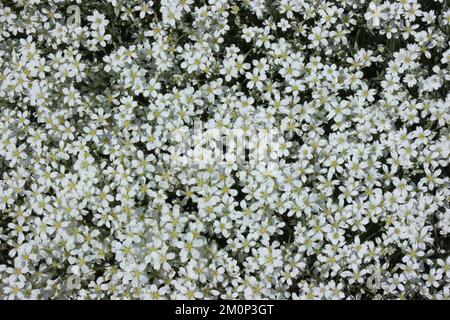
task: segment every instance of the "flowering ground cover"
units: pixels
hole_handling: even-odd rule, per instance
[[[0,299],[448,299],[450,295],[450,210],[449,206],[450,100],[450,11],[449,0],[427,0],[161,0],[3,0],[0,9]]]

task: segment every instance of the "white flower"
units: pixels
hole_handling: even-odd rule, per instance
[[[370,25],[376,28],[380,26],[381,22],[381,20],[385,20],[387,15],[383,12],[385,8],[385,5],[377,5],[375,2],[371,1],[369,5],[368,10],[365,14],[364,16]]]
[[[450,212],[448,206],[450,181],[448,174],[450,149],[449,130],[449,43],[446,35],[450,14],[442,0],[426,6],[423,1],[329,1],[295,0],[235,2],[179,0],[83,1],[81,26],[73,23],[64,1],[9,1],[0,8],[0,178],[0,299],[305,299],[448,299]]]

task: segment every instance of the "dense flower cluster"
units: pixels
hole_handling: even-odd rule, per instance
[[[76,0],[5,0],[0,3],[0,295],[3,299],[183,299],[264,299],[380,299],[413,298],[444,299],[450,297],[450,188],[449,169],[450,139],[450,66],[450,8],[445,0],[201,0]],[[196,149],[179,162],[174,151],[181,140],[174,133],[189,133],[198,121],[206,129],[228,129],[248,133],[257,127],[278,132],[278,139],[270,144],[261,143],[257,135],[248,134],[247,154],[242,162],[232,155],[233,145],[225,147],[223,164],[212,160]],[[262,160],[253,153],[267,152],[269,156]]]

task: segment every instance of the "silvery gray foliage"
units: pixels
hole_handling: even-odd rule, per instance
[[[65,1],[61,0],[5,0],[0,3],[0,295],[3,299],[225,299],[446,299],[450,296],[449,121],[450,10],[447,1],[417,0],[274,0],[164,0],[160,1],[128,0]]]

